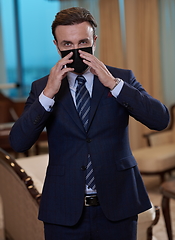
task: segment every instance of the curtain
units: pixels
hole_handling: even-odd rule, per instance
[[[163,101],[161,71],[160,61],[159,22],[159,9],[158,0],[125,0],[125,11],[126,33],[126,68],[132,69],[137,79],[151,96]],[[145,146],[146,142],[143,136],[144,133],[148,133],[150,130],[146,127],[132,119],[131,118],[130,125],[130,129],[131,145],[133,149]]]
[[[165,102],[168,107],[175,103],[175,0],[159,0],[160,12],[160,26],[161,48],[161,59],[162,67],[163,85]]]
[[[105,1],[107,0],[100,0],[99,4],[100,12],[100,27],[101,25],[100,34],[100,60],[106,64],[115,67],[123,68],[124,66],[124,58],[122,42],[122,37],[121,32],[122,34],[120,23],[120,19],[119,2],[115,0]]]
[[[159,27],[158,4],[158,0],[125,0],[126,12],[126,31],[127,55],[127,68],[131,68],[135,73],[139,81],[148,92],[154,97],[162,100],[162,95],[160,65],[160,55],[159,32]]]

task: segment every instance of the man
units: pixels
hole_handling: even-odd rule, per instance
[[[162,130],[169,124],[169,114],[166,107],[157,100],[151,97],[136,80],[131,70],[124,70],[106,66],[93,55],[95,50],[97,37],[95,33],[96,25],[94,18],[85,8],[72,8],[63,10],[57,14],[52,25],[52,30],[54,37],[54,42],[62,58],[51,70],[50,75],[33,82],[30,94],[26,103],[24,113],[14,125],[10,134],[11,146],[17,151],[25,151],[33,145],[45,127],[48,133],[49,153],[49,162],[40,206],[39,219],[44,222],[46,240],[75,240],[84,239],[136,240],[137,215],[151,207],[150,203],[135,160],[130,149],[128,137],[128,128],[129,116],[133,117],[151,129]]]

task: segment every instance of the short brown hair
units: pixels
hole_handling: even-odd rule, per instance
[[[52,33],[54,37],[55,40],[57,41],[55,34],[55,30],[57,26],[62,25],[71,25],[78,24],[84,22],[89,22],[93,29],[94,37],[95,35],[95,30],[97,26],[97,24],[94,18],[89,11],[84,8],[80,7],[73,7],[71,8],[65,9],[57,13],[51,27],[52,27]]]

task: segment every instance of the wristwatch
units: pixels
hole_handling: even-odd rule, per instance
[[[114,86],[111,90],[112,90],[120,83],[121,79],[119,78],[115,78],[114,81],[115,81],[115,85]]]

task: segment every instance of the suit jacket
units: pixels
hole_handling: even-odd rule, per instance
[[[132,72],[133,71],[107,67],[114,77],[118,77],[124,80],[124,85],[118,97],[113,97],[107,87],[103,86],[96,76],[94,76],[94,81],[88,130],[85,132],[75,107],[69,88],[67,78],[63,79],[61,87],[55,98],[55,103],[51,112],[47,112],[41,105],[38,98],[47,83],[48,76],[33,82],[30,94],[26,102],[24,113],[14,125],[10,134],[10,138],[11,146],[17,151],[25,151],[31,147],[38,138],[45,126],[48,134],[49,152],[49,161],[41,201],[39,215],[39,219],[45,222],[70,226],[76,224],[80,218],[84,206],[85,184],[85,176],[86,172],[84,166],[87,166],[87,155],[90,153],[93,166],[97,191],[101,207],[105,215],[109,220],[114,221],[130,217],[148,209],[151,207],[146,191],[135,160],[130,149],[128,134],[128,128],[129,116],[133,117],[151,129],[160,130],[164,129],[168,125],[169,119],[169,114],[167,108],[157,100],[151,97],[136,80]]]

